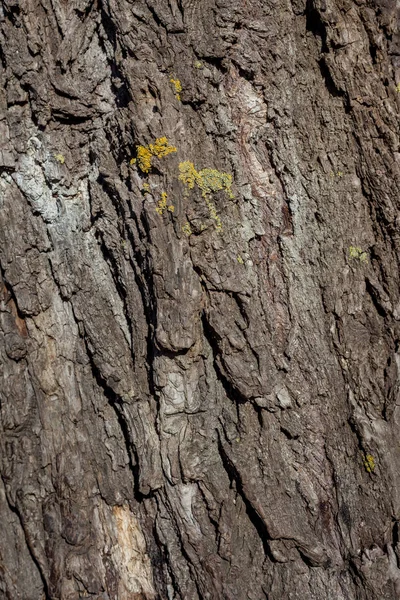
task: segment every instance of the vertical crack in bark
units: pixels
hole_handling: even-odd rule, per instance
[[[224,467],[231,481],[235,481],[236,488],[244,503],[248,517],[255,529],[264,549],[265,556],[272,562],[277,562],[270,549],[269,544],[270,537],[266,526],[262,519],[247,497],[244,490],[240,474],[235,466],[229,458],[225,451],[219,433],[219,438],[218,447],[220,456]]]

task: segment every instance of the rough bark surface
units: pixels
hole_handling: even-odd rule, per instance
[[[86,597],[104,600],[282,600],[379,600],[400,598],[400,476],[399,117],[400,48],[396,2],[387,0],[2,0],[0,8],[0,257],[1,275],[0,334],[1,373],[0,406],[0,598],[12,600],[75,600]],[[180,162],[233,174],[233,199],[222,191],[209,196],[221,220],[222,231],[196,185],[189,191],[179,179]],[[148,174],[130,162],[138,148],[165,136],[178,150],[163,158],[154,157]],[[175,211],[162,210],[159,199],[164,191]]]

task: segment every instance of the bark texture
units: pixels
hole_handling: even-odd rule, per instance
[[[400,477],[399,116],[400,48],[395,0],[2,0],[0,8],[0,257],[1,275],[0,334],[0,598],[11,600],[158,600],[282,600],[393,600],[400,597]],[[222,189],[204,198],[197,182],[191,190],[178,178],[180,162],[233,175],[232,199]],[[162,158],[154,155],[149,173],[129,161],[143,148],[163,137],[178,150]],[[163,192],[175,211],[163,208]]]

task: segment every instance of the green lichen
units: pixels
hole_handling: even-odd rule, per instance
[[[204,198],[211,218],[215,221],[215,227],[217,231],[222,231],[222,223],[215,206],[211,199],[213,193],[220,191],[224,191],[230,199],[234,198],[231,187],[232,185],[232,176],[227,173],[219,171],[215,169],[207,168],[197,171],[194,165],[191,161],[184,161],[179,164],[179,170],[180,172],[179,179],[185,186],[188,190],[192,190],[196,186],[201,192],[202,197]]]
[[[374,457],[370,454],[369,453],[364,456],[364,466],[367,472],[370,473],[374,471],[376,466]]]
[[[367,263],[368,261],[368,256],[367,252],[363,251],[362,248],[358,247],[350,246],[349,249],[349,258],[358,260],[363,263]]]

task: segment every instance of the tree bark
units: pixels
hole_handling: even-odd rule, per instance
[[[400,598],[400,464],[399,429],[400,307],[399,166],[400,48],[396,2],[383,0],[2,0],[0,8],[0,258],[1,278],[0,331],[1,374],[0,405],[0,598],[12,600],[76,600],[87,597],[102,600],[282,600],[379,600]],[[182,163],[191,169],[192,179],[184,178]]]

